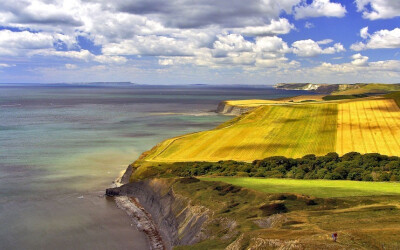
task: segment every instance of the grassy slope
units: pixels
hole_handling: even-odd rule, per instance
[[[301,157],[307,154],[321,155],[335,151],[341,155],[353,151],[364,153],[375,152],[390,155],[400,155],[400,140],[395,139],[400,136],[400,127],[398,123],[400,116],[399,108],[390,100],[369,98],[361,100],[346,100],[334,102],[310,104],[276,105],[267,105],[259,107],[247,114],[238,117],[221,125],[215,129],[172,138],[162,142],[145,157],[145,161],[160,162],[233,160],[246,161],[279,155],[290,157]],[[386,96],[395,100],[400,103],[399,93],[393,93]]]
[[[280,241],[294,240],[308,249],[379,249],[383,246],[388,249],[399,249],[400,243],[398,236],[400,232],[400,195],[385,196],[391,194],[400,194],[400,185],[396,183],[378,183],[341,181],[235,178],[205,178],[200,182],[189,184],[175,184],[174,191],[178,194],[191,198],[194,203],[208,207],[214,212],[215,217],[233,218],[238,224],[240,233],[244,235],[244,241],[240,245],[244,249],[253,244],[250,238],[269,239]],[[275,106],[258,108],[257,113],[253,112],[247,115],[238,117],[222,125],[211,133],[225,132],[236,133],[234,138],[242,139],[245,127],[255,123],[262,126],[251,127],[259,134],[264,134],[264,142],[271,137],[276,142],[282,143],[282,135],[295,136],[304,131],[302,143],[291,142],[285,154],[295,148],[300,149],[307,145],[307,139],[315,138],[320,139],[319,144],[313,143],[315,147],[326,146],[326,141],[331,141],[330,126],[317,124],[322,119],[331,120],[333,116],[328,114],[337,112],[336,104],[324,104],[319,107],[312,105]],[[282,201],[289,210],[285,215],[287,221],[272,228],[259,228],[253,221],[265,217],[260,208],[264,204],[269,204]],[[183,246],[176,249],[223,249],[229,242],[220,239],[224,232],[218,224],[211,226],[216,238],[191,246]],[[317,205],[311,206],[305,205],[305,201],[301,199],[278,201],[273,199],[270,193],[283,193],[281,192],[301,193],[317,197],[342,197],[340,198],[316,198]],[[150,156],[144,156],[148,159],[167,153],[167,157],[177,155],[179,151],[185,153],[186,147],[170,148],[173,142],[181,140],[182,136],[164,141],[158,148],[149,152]],[[190,145],[194,147],[200,147],[205,145],[204,150],[209,153],[208,147],[214,147],[211,141],[202,141],[208,137],[207,132],[193,134],[189,136],[192,140]],[[249,188],[233,193],[222,194],[215,187],[223,185],[216,180]],[[329,236],[333,232],[339,232],[339,241],[333,244]],[[283,152],[284,148],[278,147],[279,151],[267,152],[272,155]],[[215,135],[214,139],[224,138],[227,134],[221,133]],[[400,103],[400,94],[386,97],[395,99]],[[241,126],[242,131],[231,131],[232,128],[239,129],[235,125]],[[322,133],[321,128],[327,128],[326,134]],[[317,128],[309,128],[316,124]],[[320,133],[313,134],[316,129]],[[201,153],[202,160],[206,160]],[[259,131],[261,127],[266,130]],[[298,109],[287,109],[291,107]],[[290,138],[286,139],[296,141]]]
[[[336,139],[337,104],[305,104],[301,105],[263,106],[240,118],[231,126],[226,126],[222,128],[193,134],[166,140],[155,150],[147,156],[146,160],[159,162],[168,161],[206,161],[233,160],[250,161],[276,155],[281,155],[289,157],[301,157],[307,154],[313,153],[317,155],[322,155],[334,151]]]
[[[389,98],[395,100],[395,101],[400,108],[400,91],[398,92],[396,92],[385,95],[384,97]]]
[[[219,181],[267,193],[295,193],[313,196],[322,198],[333,197],[365,196],[384,195],[400,195],[400,183],[376,182],[365,182],[343,181],[321,180],[306,180],[284,179],[245,178],[231,177],[208,177],[201,180],[212,181]]]
[[[386,93],[394,91],[400,91],[400,85],[398,84],[381,84],[375,83],[377,84],[367,84],[363,85],[359,88],[354,89],[350,89],[342,91],[337,91],[331,94],[334,95],[351,95],[360,94],[375,93],[373,94],[382,93]]]
[[[192,198],[193,204],[205,206],[212,210],[214,221],[208,225],[207,230],[216,237],[193,246],[181,246],[176,249],[222,249],[231,242],[225,240],[221,237],[226,233],[227,227],[216,218],[234,219],[237,223],[239,235],[243,234],[245,240],[238,245],[239,249],[247,249],[253,247],[252,249],[271,249],[256,244],[249,238],[255,238],[268,240],[270,239],[274,242],[296,241],[300,245],[292,249],[380,249],[384,243],[386,249],[399,249],[395,247],[400,245],[398,235],[400,231],[400,196],[383,196],[379,195],[367,197],[319,198],[314,199],[306,196],[285,194],[281,195],[255,191],[244,188],[240,190],[224,188],[225,183],[214,181],[203,181],[187,184],[176,182],[174,186],[174,193]],[[263,210],[263,206],[275,203],[283,203],[288,211],[274,221],[271,227],[261,228],[254,223],[259,220],[265,220],[270,214]],[[330,238],[331,232],[338,232],[339,238],[335,244]],[[303,185],[292,185],[291,190],[295,192]],[[315,205],[307,205],[307,199],[316,201]],[[352,189],[356,189],[356,185],[349,185]],[[367,189],[367,185],[364,186],[360,189]],[[384,190],[389,187],[382,186]],[[312,189],[318,189],[315,185]]]

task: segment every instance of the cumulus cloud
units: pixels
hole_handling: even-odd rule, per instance
[[[124,40],[118,43],[113,43],[107,44],[103,46],[102,52],[107,55],[134,55],[157,56],[192,56],[194,55],[193,51],[198,47],[195,43],[182,39],[175,38],[163,36],[158,36],[152,35],[150,36],[136,36],[128,40]]]
[[[400,75],[400,61],[396,60],[379,61],[371,62],[365,62],[369,59],[364,57],[360,55],[356,55],[355,58],[363,58],[361,59],[355,59],[350,63],[337,64],[327,63],[325,62],[311,70],[320,74],[329,74],[331,73],[345,75],[361,75],[366,76],[370,78],[377,75],[382,79],[384,77],[391,76],[391,77]],[[362,61],[355,61],[360,60]],[[357,63],[360,62],[361,64]]]
[[[366,66],[367,64],[367,62],[369,58],[366,56],[362,56],[359,52],[358,54],[354,54],[351,58],[354,60],[350,63],[357,66]]]
[[[224,1],[205,0],[201,1],[181,0],[171,0],[167,1],[161,0],[135,0],[131,1],[119,0],[113,2],[113,6],[117,11],[129,13],[137,15],[143,15],[150,16],[155,19],[160,21],[168,27],[183,28],[187,29],[192,28],[199,28],[212,25],[217,25],[226,28],[236,28],[250,26],[263,26],[268,19],[278,18],[282,10],[290,14],[293,7],[302,0],[252,0],[244,1],[240,0]],[[110,5],[108,1],[104,5]]]
[[[250,42],[245,40],[243,36],[235,34],[231,34],[227,35],[220,35],[218,36],[218,40],[214,42],[213,48],[212,52],[214,57],[226,57],[229,52],[248,52],[252,51],[252,45],[254,45]]]
[[[0,30],[0,55],[9,55],[13,56],[22,54],[29,50],[49,48],[52,48],[54,43],[56,39],[53,35],[46,33],[34,33],[27,31],[18,32],[14,32],[9,30]]]
[[[326,39],[322,40],[316,42],[320,45],[322,45],[329,44],[333,42],[333,40],[331,39]]]
[[[254,42],[245,40],[243,36],[236,34],[227,34],[225,35],[218,35],[218,39],[214,43],[211,48],[203,48],[195,50],[193,56],[164,56],[159,59],[158,63],[163,66],[182,65],[190,65],[205,66],[210,68],[231,67],[241,67],[247,70],[254,70],[262,68],[278,68],[282,69],[298,67],[299,65],[293,61],[289,62],[285,55],[291,51],[286,42],[276,36],[271,36],[257,37]]]
[[[286,18],[280,18],[282,19],[275,20],[271,20],[271,23],[267,25],[259,26],[251,26],[240,29],[238,29],[234,30],[238,33],[248,36],[267,36],[274,35],[285,34],[289,33],[293,28],[294,30],[294,25],[289,22]]]
[[[344,17],[346,13],[346,8],[339,3],[334,3],[329,0],[312,0],[314,1],[310,4],[306,4],[308,3],[304,0],[301,5],[294,8],[295,18],[297,19],[301,19],[311,17],[319,17],[323,16],[330,17]]]
[[[400,16],[400,1],[396,0],[355,0],[358,12],[362,12],[363,18],[372,20],[383,19],[387,19],[395,17]]]
[[[372,34],[368,34],[368,27],[366,27],[360,30],[360,36],[366,40],[365,42],[359,42],[352,45],[351,44],[351,49],[357,51],[359,51],[367,49],[400,48],[400,28],[396,28],[392,30],[385,30],[387,29],[377,31]]]
[[[360,32],[360,37],[364,39],[367,39],[369,35],[368,31],[368,27],[365,27],[361,29]]]
[[[344,47],[341,43],[337,43],[330,47],[324,48],[319,47],[319,43],[309,39],[306,40],[301,40],[297,41],[292,44],[293,49],[293,53],[301,57],[314,57],[321,54],[332,54],[345,51]],[[326,44],[328,42],[333,42],[329,40],[323,40],[322,44]]]
[[[293,53],[300,57],[311,57],[323,54],[334,54],[345,50],[341,43],[335,43],[330,39],[315,41],[310,39],[297,41],[290,46],[279,35],[287,34],[296,29],[290,18],[282,17],[292,15],[297,19],[317,17],[342,17],[347,13],[344,5],[335,0],[240,0],[224,1],[204,0],[200,1],[184,0],[117,0],[113,1],[99,0],[1,0],[0,5],[0,24],[3,28],[0,32],[0,56],[17,56],[43,60],[42,57],[59,59],[64,66],[57,69],[79,71],[86,63],[91,71],[118,68],[125,72],[135,63],[135,57],[149,56],[143,59],[156,68],[165,72],[178,66],[195,71],[201,69],[239,69],[248,72],[280,72],[284,75],[302,70],[299,62],[286,58],[287,53]],[[351,49],[360,50],[371,48],[398,48],[399,35],[397,30],[384,30],[370,34],[366,27],[360,31],[361,42],[353,45]],[[358,11],[363,12],[364,17],[369,19],[388,18],[399,13],[396,0],[356,0]],[[348,64],[319,66],[327,72],[334,72],[333,68],[360,71],[368,68],[396,70],[396,61],[369,62],[369,58],[360,54],[354,54]],[[307,29],[315,26],[310,22],[301,21],[299,25],[303,25]],[[4,61],[0,67],[13,66],[13,62]],[[111,64],[106,67],[98,64]]]
[[[96,55],[92,54],[91,52],[87,50],[73,51],[59,51],[52,49],[48,50],[40,50],[32,51],[29,56],[50,56],[61,57],[79,60],[86,61],[86,62],[93,61],[101,63],[110,64],[114,63],[115,64],[119,64],[127,62],[127,58],[120,56]]]

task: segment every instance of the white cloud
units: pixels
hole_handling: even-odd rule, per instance
[[[297,41],[292,44],[293,49],[293,53],[301,57],[314,57],[321,54],[332,54],[345,51],[345,50],[342,44],[338,43],[334,44],[334,46],[325,48],[324,49],[320,47],[318,43],[310,39],[306,40],[301,40]]]
[[[329,1],[331,0],[313,0],[312,4],[308,4],[304,0],[301,5],[294,8],[295,18],[297,19],[301,19],[309,17],[319,17],[323,16],[328,17],[344,17],[346,13],[346,8],[339,3],[333,3]]]
[[[305,28],[310,29],[315,27],[316,26],[312,23],[307,21],[304,26]]]
[[[394,60],[381,61],[369,62],[365,62],[369,59],[357,54],[356,57],[360,57],[362,59],[355,59],[350,63],[336,64],[326,63],[326,62],[312,69],[314,72],[318,72],[318,74],[331,74],[329,73],[340,74],[348,77],[351,75],[362,76],[371,79],[376,76],[381,79],[385,78],[400,77],[400,61]],[[360,60],[362,61],[355,61]]]
[[[93,57],[93,61],[94,61],[105,64],[123,64],[127,62],[128,61],[125,57],[121,56],[115,56],[101,55],[97,55]]]
[[[235,34],[230,34],[228,35],[219,35],[218,40],[214,42],[212,48],[203,48],[195,50],[193,56],[163,56],[158,60],[158,64],[163,66],[180,65],[189,65],[204,66],[208,68],[224,68],[239,67],[248,70],[254,71],[263,68],[267,68],[284,69],[298,67],[298,63],[292,62],[288,63],[288,59],[285,58],[285,54],[291,51],[287,44],[280,38],[275,36],[257,37],[254,42],[246,41],[243,36]]]
[[[360,37],[364,39],[367,39],[369,35],[368,31],[368,27],[365,27],[361,29],[360,32]]]
[[[316,42],[320,45],[325,45],[333,42],[333,40],[331,39],[326,39],[322,40]]]
[[[265,24],[265,20],[277,18],[283,11],[290,13],[293,7],[302,0],[250,0],[244,1],[240,0],[222,1],[205,0],[201,1],[183,0],[143,0],[131,1],[117,0],[112,3],[108,2],[104,2],[105,6],[112,6],[118,11],[138,15],[152,16],[155,19],[160,21],[167,27],[190,29],[193,28],[199,28],[216,25],[223,28],[238,28],[250,26],[261,26]]]
[[[174,61],[172,59],[168,58],[166,59],[159,59],[158,61],[159,65],[166,66],[173,65],[174,63]]]
[[[99,55],[95,55],[91,53],[91,52],[87,50],[73,51],[66,51],[46,50],[38,50],[30,53],[31,56],[39,55],[42,56],[52,56],[61,57],[79,60],[86,61],[86,62],[93,61],[101,63],[110,64],[119,64],[127,62],[127,58],[120,56]]]
[[[260,54],[261,57],[269,57],[271,58],[280,57],[287,53],[291,52],[291,51],[286,42],[284,42],[282,38],[278,37],[274,36],[276,37],[261,37],[256,39],[256,41],[254,51]]]
[[[125,56],[142,57],[141,63],[152,66],[147,69],[147,76],[152,77],[160,72],[169,72],[168,76],[175,75],[170,72],[189,75],[185,72],[202,72],[209,78],[208,71],[225,72],[238,75],[242,72],[253,72],[252,77],[279,75],[287,77],[303,70],[299,62],[287,59],[286,54],[294,53],[300,57],[309,57],[346,51],[341,43],[335,43],[330,39],[318,41],[308,40],[296,41],[290,47],[279,35],[291,33],[296,26],[283,16],[292,15],[297,19],[325,16],[330,17],[343,17],[346,12],[344,5],[335,0],[238,0],[226,1],[204,0],[200,1],[184,0],[118,0],[112,1],[94,0],[0,0],[0,25],[7,28],[0,31],[0,55],[26,57],[20,59],[38,61],[50,59],[62,61],[63,67],[57,67],[58,73],[63,70],[69,75],[84,71],[84,67],[95,78],[97,73],[102,76],[116,77],[110,69],[117,69],[127,75],[132,75],[133,65],[138,62]],[[361,42],[352,46],[358,50],[379,47],[397,47],[398,35],[393,30],[370,35],[366,27],[360,32]],[[382,0],[357,0],[358,10],[366,13],[364,17],[372,19],[375,12],[383,19],[396,14],[398,1]],[[357,54],[345,65],[326,67],[324,72],[331,72],[331,68],[347,68],[350,74],[356,67],[358,73],[367,68],[396,70],[396,61],[369,62],[367,57]],[[92,46],[78,45],[76,39],[81,36],[97,45],[95,50]],[[306,28],[313,28],[314,24],[306,20],[298,23]],[[14,61],[10,60],[0,64],[2,68],[13,65]],[[393,9],[381,9],[381,6],[388,6]],[[142,69],[146,66],[140,65],[136,68]],[[110,64],[105,66],[98,64]]]
[[[77,65],[73,64],[65,64],[65,68],[70,70],[75,69],[79,68],[78,67]]]
[[[8,30],[0,30],[0,55],[9,55],[13,56],[21,54],[29,50],[49,48],[52,48],[55,41],[55,37],[50,34],[46,33],[33,33],[26,31],[19,32],[15,32]]]
[[[186,40],[163,36],[156,36],[153,35],[149,36],[136,36],[131,39],[124,40],[118,43],[113,43],[105,44],[102,49],[103,54],[108,55],[135,55],[158,56],[187,56],[194,55],[193,52],[198,46],[194,43]]]
[[[282,18],[278,20],[271,20],[271,23],[267,25],[261,26],[251,26],[240,29],[234,30],[238,33],[243,34],[247,36],[265,36],[272,35],[285,34],[289,33],[293,28],[294,30],[294,25],[289,22],[286,18]]]
[[[363,14],[363,18],[372,20],[393,18],[399,16],[400,16],[400,1],[396,0],[355,0],[355,2],[357,6],[357,10]]]
[[[17,66],[14,64],[0,63],[0,68],[5,68]]]
[[[214,57],[226,57],[229,52],[248,52],[252,51],[252,46],[254,45],[250,42],[245,40],[243,36],[235,34],[230,34],[228,35],[220,35],[218,36],[218,40],[214,42],[212,52]]]
[[[351,44],[351,49],[357,51],[368,49],[396,48],[400,48],[400,28],[396,28],[392,30],[381,30],[374,32],[376,33],[370,34],[368,32],[368,27],[366,27],[360,30],[360,36],[367,40],[365,41],[367,42],[359,42],[352,45]]]
[[[369,58],[366,56],[362,56],[359,52],[358,54],[354,54],[351,58],[354,60],[350,63],[356,66],[366,66],[367,64],[367,62]]]

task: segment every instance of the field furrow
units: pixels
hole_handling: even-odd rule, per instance
[[[377,100],[372,100],[358,101],[339,104],[338,125],[338,129],[336,149],[340,155],[353,151],[363,153],[378,153],[388,155],[400,155],[400,148],[398,138],[400,135],[400,129],[398,124],[400,117],[400,113],[396,104],[392,99],[381,99]]]
[[[377,153],[389,155],[400,155],[400,109],[393,99],[380,99],[372,98],[365,100],[354,100],[349,102],[282,105],[267,105],[258,107],[251,112],[226,125],[212,130],[182,136],[164,141],[145,158],[149,161],[169,162],[184,161],[212,161],[227,160],[250,161],[261,159],[271,156],[283,156],[297,158],[308,154],[323,155],[330,152],[337,152],[341,155],[349,152],[372,153]]]
[[[337,118],[337,104],[305,104],[303,105],[287,105],[265,106],[260,107],[245,116],[231,126],[198,133],[181,137],[169,143],[164,143],[160,145],[165,149],[157,149],[158,154],[154,154],[152,158],[146,160],[159,161],[206,161],[233,160],[250,161],[276,155],[281,155],[291,157],[301,157],[306,154],[313,154],[322,155],[335,150]]]

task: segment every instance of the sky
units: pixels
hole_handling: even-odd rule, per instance
[[[283,82],[344,83],[369,82],[400,83],[400,0],[188,0],[0,0],[0,83],[43,83],[129,81],[144,84],[236,84],[265,85]]]

